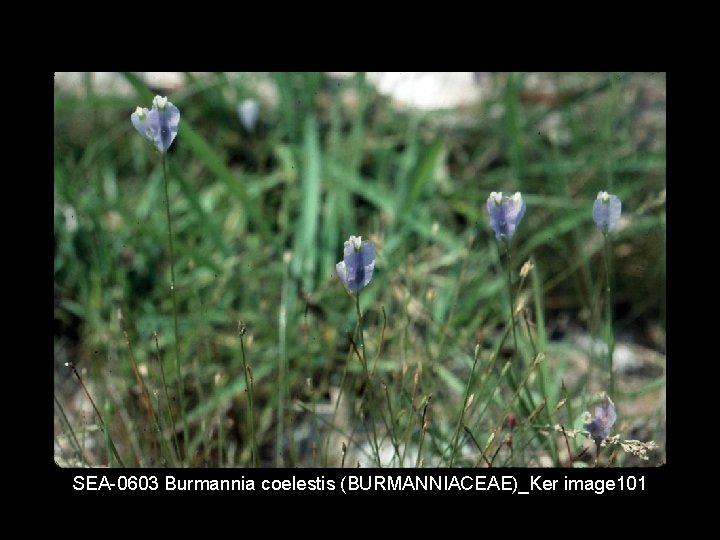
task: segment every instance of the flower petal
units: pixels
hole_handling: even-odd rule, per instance
[[[347,286],[348,277],[347,272],[347,271],[344,260],[336,264],[336,272],[339,278],[343,283],[343,284]]]
[[[372,278],[374,270],[375,258],[375,251],[374,246],[370,241],[366,241],[361,244],[360,255],[361,263],[364,269],[363,278],[360,283],[360,288],[363,288],[368,285]]]
[[[526,210],[526,204],[519,192],[512,197],[506,197],[499,203],[501,194],[493,192],[487,200],[487,207],[490,218],[490,226],[496,234],[496,239],[501,240],[503,236],[510,240],[514,234],[517,227],[524,215]]]
[[[502,232],[502,225],[504,221],[504,213],[501,205],[497,204],[491,195],[487,201],[487,207],[490,219],[490,225],[492,229],[496,234],[496,238],[500,241]]]
[[[358,261],[355,255],[355,251],[354,246],[351,240],[349,240],[344,243],[344,260],[348,273],[349,279],[356,274]]]
[[[357,251],[355,247],[359,238],[353,237],[344,243],[344,260],[336,264],[336,268],[338,276],[344,284],[351,292],[356,293],[369,284],[373,276],[375,260],[375,252],[374,245],[369,241],[365,241],[359,244],[359,248]]]
[[[257,101],[253,99],[244,99],[238,106],[238,113],[241,123],[246,130],[250,132],[253,131],[258,118],[259,108]]]
[[[615,228],[619,222],[621,214],[622,204],[618,197],[611,194],[609,204],[609,229],[611,230]]]
[[[606,234],[615,228],[619,222],[621,214],[622,204],[618,197],[614,195],[608,195],[604,192],[600,192],[597,198],[594,202],[592,212],[593,219],[598,228],[605,234]]]
[[[131,114],[131,121],[133,125],[140,134],[145,138],[152,141],[152,135],[149,129],[147,122],[148,114],[149,112],[147,108],[142,109],[138,108],[136,111]],[[142,111],[144,117],[142,120],[138,112],[138,110]]]
[[[605,439],[609,434],[617,419],[617,413],[614,405],[611,399],[606,394],[600,405],[595,407],[594,416],[590,421],[584,424],[584,428],[589,432],[594,439]]]
[[[361,253],[353,249],[350,254],[345,256],[345,263],[348,270],[348,287],[354,292],[356,292],[362,288],[365,277],[365,266],[363,263]]]
[[[162,152],[166,152],[174,140],[177,134],[180,115],[179,109],[171,103],[169,101],[163,110],[159,110],[154,106],[148,114],[148,125],[153,134],[153,140],[157,148]]]
[[[503,205],[505,209],[505,217],[508,223],[516,226],[524,215],[526,207],[525,201],[520,198],[518,200],[511,198],[507,198]]]

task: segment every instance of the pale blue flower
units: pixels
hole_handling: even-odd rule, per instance
[[[353,293],[357,293],[363,288],[368,285],[372,278],[375,264],[375,252],[374,245],[369,241],[362,241],[360,237],[350,236],[349,240],[344,242],[344,260],[336,264],[336,270],[338,276],[348,290]]]
[[[503,197],[501,192],[492,192],[488,198],[487,203],[490,219],[490,226],[496,234],[496,238],[500,240],[504,237],[509,241],[513,236],[518,225],[525,214],[526,206],[520,192],[516,192],[512,197]]]
[[[590,417],[589,421],[584,424],[584,429],[589,432],[593,439],[604,439],[608,436],[610,431],[617,419],[617,414],[614,404],[607,394],[604,394],[600,405],[596,407],[594,416]]]
[[[592,214],[594,222],[603,233],[607,234],[616,227],[620,219],[622,206],[621,202],[617,196],[609,194],[604,191],[599,192],[593,205]]]
[[[131,116],[131,120],[133,125],[146,139],[155,144],[160,152],[166,152],[174,140],[177,134],[180,117],[180,113],[179,109],[166,99],[167,97],[156,96],[153,100],[152,109],[137,107],[135,112]]]
[[[238,115],[243,126],[248,132],[253,132],[258,118],[259,108],[257,101],[253,99],[244,99],[238,106]]]

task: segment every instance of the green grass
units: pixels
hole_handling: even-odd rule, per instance
[[[611,190],[623,200],[623,223],[612,239],[614,278],[614,329],[617,343],[627,339],[658,349],[646,339],[648,327],[665,328],[665,82],[663,74],[497,74],[477,107],[441,112],[400,111],[372,87],[364,73],[338,80],[316,73],[239,74],[185,75],[182,89],[165,94],[182,111],[179,133],[168,154],[169,196],[174,233],[180,382],[175,371],[172,302],[161,156],[132,127],[129,117],[136,105],[149,106],[154,94],[137,75],[123,74],[137,95],[131,97],[96,93],[88,76],[81,96],[55,90],[55,231],[56,457],[64,463],[119,466],[113,446],[126,466],[253,466],[253,434],[257,441],[259,467],[377,465],[376,450],[403,466],[568,466],[567,447],[576,455],[587,446],[587,464],[593,465],[594,443],[580,432],[566,437],[555,426],[578,430],[598,391],[608,388],[604,358],[583,353],[572,341],[550,341],[550,333],[563,315],[585,335],[603,337],[604,245],[589,213],[598,190]],[[647,401],[664,406],[664,349],[660,368],[648,375],[619,375],[615,384],[619,418],[612,433],[662,444],[646,461],[605,448],[600,464],[657,464],[664,461],[665,415]],[[528,314],[517,321],[519,364],[507,364],[512,347],[504,251],[489,228],[485,201],[491,191],[522,192],[529,208],[513,240],[513,285]],[[373,280],[360,296],[368,373],[353,350],[357,320],[355,302],[333,273],[350,234],[373,241],[378,255]],[[262,98],[260,121],[253,134],[242,129],[235,111],[240,99],[256,95],[260,82],[275,89],[276,104]],[[103,418],[81,412],[84,393],[63,362],[75,364]],[[527,259],[534,265],[524,280],[518,274]],[[130,348],[116,316],[122,310]],[[185,414],[179,409],[178,381],[183,391]],[[519,388],[514,392],[507,378],[514,371]],[[131,350],[143,384],[133,372]],[[248,392],[247,373],[252,375],[252,396]],[[528,412],[524,395],[536,409]]]

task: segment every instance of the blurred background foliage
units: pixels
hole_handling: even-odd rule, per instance
[[[181,111],[179,133],[168,154],[182,372],[190,437],[180,442],[192,466],[246,466],[249,462],[246,392],[237,322],[246,324],[245,347],[252,368],[262,466],[340,465],[347,444],[346,465],[372,464],[358,403],[365,389],[361,365],[352,357],[350,339],[356,324],[354,303],[333,272],[350,234],[374,241],[378,255],[373,280],[361,295],[368,355],[376,361],[378,409],[393,447],[401,438],[408,452],[421,452],[424,466],[445,466],[477,345],[481,347],[464,424],[482,445],[510,413],[518,416],[513,455],[498,440],[489,447],[500,465],[569,465],[569,453],[592,455],[595,447],[580,435],[566,442],[553,426],[578,429],[597,392],[607,387],[601,356],[592,345],[601,335],[603,288],[602,239],[589,212],[599,190],[614,192],[623,200],[623,219],[612,241],[617,358],[619,418],[614,431],[626,439],[655,440],[661,445],[646,462],[626,452],[607,453],[613,465],[657,464],[664,461],[665,404],[665,75],[661,73],[467,73],[473,99],[437,109],[404,103],[366,73],[184,73],[165,86],[145,74],[113,74],[118,85],[99,88],[97,74],[77,74],[74,87],[56,82],[54,109],[56,460],[63,465],[114,464],[92,410],[65,362],[75,364],[90,389],[126,462],[148,466],[171,465],[148,421],[117,314],[122,311],[131,347],[162,420],[161,437],[170,437],[154,335],[176,415],[172,311],[162,166],[158,152],[133,130],[129,117],[137,105],[149,107],[154,94],[166,95]],[[545,403],[533,418],[523,414],[490,358],[511,345],[502,339],[509,307],[503,254],[489,228],[485,203],[490,191],[521,192],[529,207],[513,241],[513,278],[527,259],[534,263],[519,295],[526,308],[519,347],[529,366],[536,350],[546,353],[542,368],[531,372],[527,384],[536,404]],[[252,130],[241,125],[236,106],[247,97],[258,101],[259,118]],[[464,430],[459,465],[478,462],[478,446]],[[423,415],[428,419],[427,437],[421,443]]]

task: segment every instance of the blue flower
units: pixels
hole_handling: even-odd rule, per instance
[[[617,418],[616,410],[614,404],[607,394],[604,394],[600,405],[595,408],[595,413],[594,417],[590,417],[589,421],[584,424],[584,429],[589,432],[593,439],[604,439],[608,436],[611,429],[615,423]]]
[[[137,107],[136,111],[131,115],[131,120],[133,125],[141,135],[151,142],[153,142],[160,152],[166,152],[174,140],[177,134],[180,117],[180,113],[179,109],[166,99],[167,97],[156,96],[153,100],[152,109]]]
[[[259,108],[257,101],[253,99],[244,99],[238,106],[238,113],[242,126],[249,132],[253,132],[258,118]]]
[[[606,234],[617,226],[620,218],[622,205],[617,196],[609,194],[604,191],[599,192],[593,205],[592,216],[596,224],[601,231]]]
[[[490,217],[490,226],[496,234],[496,238],[500,240],[504,237],[509,241],[513,236],[518,225],[525,214],[526,206],[520,192],[516,192],[512,197],[507,197],[503,198],[502,192],[492,192],[488,198],[487,203],[487,207]]]
[[[349,240],[344,242],[344,260],[336,264],[337,275],[349,291],[356,294],[363,288],[368,285],[372,278],[375,264],[375,252],[374,245],[369,241],[362,241],[360,237],[350,236]]]

